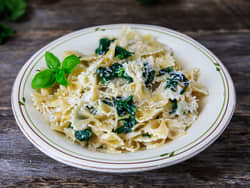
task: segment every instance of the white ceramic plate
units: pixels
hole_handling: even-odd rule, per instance
[[[124,24],[117,25],[107,25],[89,28],[74,32],[58,39],[48,44],[33,55],[26,63],[20,71],[17,77],[13,87],[11,100],[13,113],[20,128],[25,135],[36,147],[49,156],[56,160],[72,166],[89,170],[112,172],[128,172],[143,171],[172,165],[188,159],[204,150],[219,137],[227,126],[233,114],[236,102],[234,85],[228,72],[224,66],[216,56],[203,46],[186,35],[177,32],[166,28],[148,25],[125,24],[142,33],[150,33],[161,42],[170,46],[173,50],[176,58],[187,70],[196,67],[200,68],[200,76],[199,81],[209,89],[209,95],[202,102],[202,108],[198,119],[188,130],[186,135],[170,143],[156,149],[123,154],[108,154],[91,151],[76,144],[70,141],[62,135],[51,130],[46,122],[42,117],[40,113],[35,110],[32,104],[30,95],[33,91],[31,87],[31,81],[38,67],[45,67],[45,61],[44,57],[45,51],[50,51],[60,58],[65,50],[76,50],[90,55],[97,48],[99,40],[102,36],[115,36],[119,35],[120,30]],[[24,96],[26,100],[25,105],[20,105],[17,101],[21,101]],[[175,151],[174,156],[170,157],[163,154]],[[106,30],[104,31],[100,30],[96,31],[96,28],[101,28]]]

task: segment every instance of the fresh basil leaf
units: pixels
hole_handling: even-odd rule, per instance
[[[70,74],[76,66],[77,65],[80,63],[80,59],[76,56],[74,55],[72,55],[67,57],[63,60],[62,65],[62,71],[63,69],[65,73]]]
[[[8,27],[2,24],[0,24],[0,44],[2,44],[9,38],[13,35],[14,35],[15,31]]]
[[[54,71],[58,71],[59,68],[60,70],[60,61],[55,55],[50,52],[47,51],[45,54],[45,57],[46,63],[49,69],[53,70]]]
[[[51,71],[52,70],[46,69],[45,70],[38,72],[34,77],[32,81],[32,87],[33,89],[48,88],[54,85],[56,81],[55,74]]]
[[[114,40],[115,39],[111,40],[107,38],[103,38],[101,39],[100,39],[98,48],[95,50],[96,54],[101,55],[105,55],[109,50],[110,45]]]
[[[4,1],[6,12],[8,13],[4,13],[12,20],[15,21],[21,18],[25,13],[27,6],[27,4],[25,0],[6,0]]]
[[[56,78],[56,80],[59,84],[64,86],[68,86],[68,82],[65,76],[65,74],[63,70],[58,70],[60,71],[56,72],[55,76]]]
[[[92,131],[91,128],[88,128],[84,130],[79,130],[75,131],[75,136],[77,140],[82,141],[86,141],[86,142],[90,140],[88,139],[90,139],[92,135]]]
[[[116,57],[122,60],[123,59],[125,59],[133,55],[135,53],[131,52],[130,52],[123,48],[119,46],[116,46],[115,51],[115,57]]]
[[[144,80],[144,84],[146,85],[147,88],[153,81],[155,76],[155,71],[151,65],[149,63],[145,62],[144,61],[143,66],[142,75]]]
[[[175,98],[174,100],[170,100],[170,101],[172,104],[172,111],[169,112],[169,114],[175,114],[178,107],[177,101]]]

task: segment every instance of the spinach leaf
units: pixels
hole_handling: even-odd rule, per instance
[[[103,103],[109,105],[109,106],[113,106],[113,103],[111,98],[105,97],[102,101]]]
[[[127,133],[132,131],[132,127],[136,124],[136,121],[134,116],[129,116],[128,118],[120,119],[119,121],[123,122],[122,123],[122,125],[114,131],[117,133],[118,134],[123,133]]]
[[[123,59],[125,59],[133,55],[135,53],[131,52],[130,52],[123,48],[119,46],[116,46],[115,51],[115,57],[116,57],[122,60]]]
[[[121,97],[118,97],[114,98],[113,96],[113,102],[116,108],[117,112],[117,114],[121,117],[126,115],[127,114],[132,115],[130,116],[134,116],[136,111],[137,111],[137,110],[134,103],[133,98],[133,96],[130,96],[126,98],[125,99]]]
[[[97,113],[97,111],[95,107],[91,106],[88,106],[87,104],[86,108],[91,114],[96,115]]]
[[[84,130],[79,130],[75,131],[75,136],[77,140],[82,141],[86,141],[86,142],[90,140],[88,139],[90,139],[92,135],[92,131],[91,128],[88,128]]]
[[[2,24],[0,24],[0,44],[2,44],[9,38],[13,35],[14,35],[15,31],[8,27]]]
[[[115,63],[108,67],[99,67],[96,72],[97,73],[97,77],[99,81],[101,84],[105,84],[113,79],[119,77],[117,78],[122,78],[128,81],[128,83],[129,83],[133,82],[133,78],[128,75],[125,71],[125,70],[122,65],[116,62],[117,63]]]
[[[144,84],[148,87],[150,83],[151,84],[153,82],[155,75],[155,71],[151,65],[149,63],[145,62],[144,61],[143,66],[142,75],[144,80]]]
[[[170,100],[172,104],[172,111],[169,112],[169,114],[175,114],[178,107],[177,101],[175,98],[174,100]]]
[[[101,38],[103,39],[100,39],[98,48],[95,51],[96,54],[101,55],[105,55],[109,50],[109,48],[111,44],[115,39],[109,40],[111,39],[105,38]],[[115,57],[119,58],[120,59],[124,59],[129,57],[133,55],[135,53],[131,52],[130,52],[123,48],[119,46],[116,46],[115,51]]]
[[[153,136],[151,134],[147,133],[143,133],[142,135],[143,137],[147,137],[151,138]]]
[[[178,85],[181,81],[184,85],[184,87],[180,93],[180,94],[184,94],[184,93],[189,85],[189,81],[185,76],[183,73],[177,72],[171,72],[170,74],[170,78],[167,78],[167,82],[166,87],[167,88],[171,89],[172,91],[176,91],[177,84]]]
[[[72,129],[73,129],[73,128],[72,124],[68,124],[70,125],[66,128]]]
[[[164,68],[160,70],[158,75],[156,76],[161,76],[165,74],[170,74],[168,73],[173,72],[174,68],[173,70],[173,66],[169,66],[171,67]]]
[[[95,50],[96,54],[101,55],[105,55],[109,50],[110,44],[116,39],[111,40],[107,38],[104,38],[100,39],[98,48]]]

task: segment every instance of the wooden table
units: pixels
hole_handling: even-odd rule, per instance
[[[28,14],[20,23],[7,23],[17,30],[17,34],[7,43],[0,47],[0,160],[0,187],[15,187],[19,186],[28,187],[132,187],[198,187],[250,187],[250,98],[250,0],[169,0],[164,3],[148,6],[143,5],[134,0],[33,0],[29,0]],[[82,170],[65,165],[54,160],[42,153],[27,140],[18,127],[12,114],[10,101],[11,89],[14,80],[18,72],[31,55],[49,42],[63,35],[82,28],[98,25],[113,23],[138,23],[151,24],[168,27],[186,33],[200,42],[215,53],[222,61],[228,69],[234,81],[237,92],[237,108],[229,126],[220,138],[211,146],[200,154],[187,161],[170,167],[141,173],[115,174],[101,173]]]

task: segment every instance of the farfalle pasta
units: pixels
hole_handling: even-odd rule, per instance
[[[98,151],[111,153],[134,152],[140,150],[150,149],[158,147],[185,134],[187,130],[197,118],[199,114],[199,101],[201,96],[208,95],[207,90],[197,82],[200,70],[196,68],[191,71],[182,70],[181,66],[176,61],[172,50],[164,44],[159,43],[152,35],[142,35],[128,27],[123,28],[119,37],[106,36],[101,39],[99,45],[93,54],[89,55],[74,51],[68,51],[64,53],[66,57],[73,54],[79,57],[81,61],[67,77],[68,85],[66,86],[55,83],[52,87],[48,88],[37,89],[32,95],[33,104],[36,109],[41,112],[44,117],[49,123],[52,129],[63,133],[69,138],[85,147]]]

